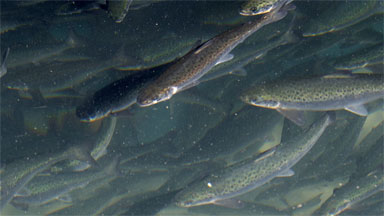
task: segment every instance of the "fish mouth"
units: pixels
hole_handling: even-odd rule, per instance
[[[139,93],[139,97],[138,95],[136,103],[141,107],[145,107],[157,104],[158,103],[168,100],[175,94],[178,92],[178,88],[176,87],[170,87],[166,89],[159,92],[161,93],[156,95],[149,93],[144,92],[141,96]]]
[[[165,100],[151,99],[144,99],[140,100],[139,96],[137,99],[137,104],[141,107],[146,107],[154,105],[160,102],[164,101]]]
[[[111,110],[104,111],[98,110],[92,110],[85,106],[78,106],[76,110],[76,115],[80,120],[82,122],[93,122],[101,119],[107,116],[111,113]]]
[[[265,108],[272,109],[276,109],[280,108],[281,104],[280,102],[276,101],[270,101],[264,100],[262,98],[258,98],[254,99],[251,99],[246,102],[254,106]]]
[[[257,15],[257,14],[250,11],[240,10],[239,13],[240,15],[245,16],[252,16]]]

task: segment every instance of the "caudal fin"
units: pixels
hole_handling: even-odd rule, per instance
[[[2,56],[1,63],[0,74],[0,78],[6,74],[7,72],[7,61],[6,61],[10,51],[10,48],[7,48]]]
[[[74,146],[69,148],[65,153],[68,158],[68,159],[77,160],[88,163],[89,164],[94,167],[98,167],[99,166],[98,164],[90,154],[86,147],[81,145],[77,145],[79,146]]]

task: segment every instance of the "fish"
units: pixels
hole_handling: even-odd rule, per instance
[[[384,5],[383,1],[379,0],[374,0],[370,1],[350,1],[340,2],[341,4],[336,3],[335,7],[331,10],[327,10],[315,19],[310,21],[304,29],[303,36],[306,37],[318,36],[333,32],[339,31],[360,22],[361,21],[366,19],[375,14],[384,13]]]
[[[76,115],[84,122],[92,122],[106,117],[112,114],[117,114],[117,113],[127,109],[136,103],[136,99],[138,94],[138,91],[149,82],[157,78],[162,72],[162,67],[167,67],[167,64],[159,67],[137,72],[133,74],[113,82],[97,91],[93,94],[85,99],[83,103],[76,108]]]
[[[1,59],[0,66],[0,78],[4,76],[7,72],[7,58],[9,54],[10,50],[10,48],[7,48],[4,52]]]
[[[294,174],[291,168],[304,157],[315,144],[325,130],[335,119],[335,113],[331,112],[321,117],[318,121],[315,121],[307,131],[303,135],[297,136],[285,142],[280,143],[279,145],[261,155],[240,162],[213,173],[194,183],[187,187],[178,194],[175,199],[176,205],[183,207],[190,207],[211,204],[221,205],[229,207],[234,207],[239,206],[239,202],[231,199],[246,193],[254,189],[263,185],[276,177],[292,176]]]
[[[228,62],[225,62],[216,66],[208,73],[201,78],[199,82],[204,82],[219,78],[222,76],[230,74],[241,76],[246,76],[247,72],[244,67],[263,58],[270,51],[280,46],[298,42],[299,40],[293,31],[292,28],[295,18],[293,18],[289,29],[281,36],[274,40],[268,41],[261,47],[256,49],[252,46],[246,47],[243,48],[241,53],[234,59]]]
[[[190,148],[186,148],[180,156],[178,160],[178,164],[189,164],[194,163],[197,161],[208,161],[218,157],[224,158],[227,162],[231,162],[232,155],[237,153],[241,156],[236,156],[243,160],[250,151],[249,149],[245,150],[248,146],[254,146],[257,150],[261,147],[263,143],[280,143],[281,133],[283,126],[284,118],[275,112],[269,112],[272,110],[265,110],[249,109],[253,107],[244,107],[243,109],[236,113],[236,115],[228,115],[217,127],[210,129],[204,137]],[[273,129],[279,126],[281,127],[274,131]],[[237,145],[233,145],[236,141]]]
[[[76,1],[74,2],[67,2],[65,3],[56,10],[55,14],[59,16],[67,16],[72,15],[79,14],[92,11],[101,9],[102,8],[106,6],[102,4],[97,1],[87,2],[89,1],[82,2]]]
[[[338,70],[352,70],[366,67],[377,64],[384,64],[384,45],[383,43],[379,43],[369,47],[359,50],[358,51],[353,53],[346,56],[341,57],[335,60],[334,68]]]
[[[4,172],[1,177],[1,193],[0,208],[0,212],[25,185],[35,176],[39,173],[47,169],[58,162],[69,159],[74,159],[82,161],[88,162],[93,165],[96,164],[92,157],[87,153],[83,150],[82,146],[73,146],[63,152],[59,152],[55,154],[50,154],[34,158],[27,158],[26,160],[22,160],[16,161],[10,164],[5,166]]]
[[[9,68],[13,68],[19,66],[24,66],[27,64],[33,64],[37,65],[42,61],[53,56],[60,54],[69,49],[75,48],[80,44],[79,40],[74,34],[70,34],[65,42],[55,43],[51,44],[27,45],[11,47],[12,51],[9,56],[7,64]]]
[[[72,191],[76,189],[83,188],[92,182],[98,181],[106,178],[111,179],[119,175],[119,171],[118,166],[120,161],[119,157],[115,157],[101,170],[89,170],[82,172],[70,172],[47,176],[35,176],[24,188],[27,194],[19,196],[15,196],[10,203],[15,206],[24,210],[27,210],[29,206],[39,206],[50,202],[54,200],[58,199],[65,202],[71,202],[72,200],[71,196],[68,194]]]
[[[10,21],[11,20],[4,20],[2,17],[2,23],[0,27],[0,35],[4,34],[11,31],[14,31],[22,27],[32,25],[32,23],[26,22],[19,22],[14,20]]]
[[[301,111],[313,111],[346,110],[361,116],[367,116],[368,112],[364,105],[365,104],[383,97],[384,95],[383,75],[377,74],[335,74],[319,77],[303,78],[278,80],[253,87],[244,93],[240,98],[246,103],[255,106],[272,109],[275,109],[299,125],[303,125],[306,120],[302,118]]]
[[[361,178],[351,180],[351,181],[338,190],[334,192],[333,196],[325,202],[322,206],[320,210],[320,214],[328,216],[334,216],[338,215],[347,210],[358,203],[372,196],[381,191],[384,191],[384,174],[382,168],[373,171],[367,175]]]
[[[229,54],[235,47],[255,32],[264,26],[282,19],[287,15],[288,11],[294,9],[294,5],[282,5],[282,7],[277,9],[272,13],[267,14],[259,19],[250,21],[240,26],[220,34],[202,44],[182,57],[158,78],[146,87],[140,90],[137,99],[137,104],[142,107],[150,106],[169,99],[175,94],[181,91],[197,85],[200,78],[213,68],[215,65],[232,59],[233,55]]]
[[[5,77],[3,82],[8,89],[23,91],[39,90],[44,95],[54,92],[67,91],[65,90],[72,89],[81,92],[85,81],[91,80],[98,76],[103,71],[108,70],[129,62],[131,59],[125,56],[122,52],[118,51],[111,59],[99,58],[68,63],[62,62],[53,62],[49,64],[25,68],[15,68],[13,71],[13,77]],[[103,79],[107,79],[104,76]]]
[[[120,1],[112,0],[99,0],[91,2],[69,2],[64,4],[56,10],[56,15],[64,16],[69,15],[79,14],[96,10],[102,9],[107,11],[109,16],[117,23],[121,23],[124,19],[128,11],[133,0],[118,0]]]
[[[250,16],[259,15],[263,14],[268,13],[279,7],[283,4],[287,4],[294,0],[248,0],[247,2],[243,4],[239,13],[244,16]]]
[[[20,7],[25,7],[34,6],[41,3],[47,2],[49,0],[32,0],[28,1],[21,1],[17,2],[17,5]]]
[[[106,119],[102,122],[102,126],[98,133],[101,136],[97,136],[94,146],[90,152],[90,154],[95,161],[97,161],[102,157],[107,154],[107,149],[110,144],[114,134],[117,122],[117,118],[113,116],[110,116],[112,117]],[[73,168],[76,171],[82,171],[89,168],[91,164],[79,161],[82,163]]]

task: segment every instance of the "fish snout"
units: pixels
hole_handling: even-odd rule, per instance
[[[139,94],[137,98],[137,104],[142,107],[145,107],[150,106],[169,99],[177,92],[177,88],[175,87],[168,87],[163,89],[149,88],[143,89],[143,91],[139,92]]]

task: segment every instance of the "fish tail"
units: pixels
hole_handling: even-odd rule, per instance
[[[336,112],[334,111],[329,111],[325,114],[328,115],[328,122],[327,126],[331,125],[332,123],[336,121]]]
[[[121,155],[117,155],[119,156],[115,156],[110,164],[107,165],[103,170],[104,173],[109,176],[119,176],[123,175],[121,174],[119,166],[121,161]]]
[[[115,68],[123,67],[124,69],[124,66],[132,65],[136,65],[138,61],[130,56],[127,55],[125,51],[125,45],[123,45],[123,46],[119,48],[115,54],[113,55],[111,61],[112,59]]]
[[[281,45],[282,44],[289,44],[298,42],[300,40],[298,36],[295,34],[293,30],[289,29],[282,37]]]
[[[292,19],[289,25],[289,27],[287,31],[286,31],[282,37],[282,44],[286,44],[295,43],[299,41],[300,40],[298,36],[295,33],[293,29],[294,25],[295,27],[296,19],[296,14],[294,14]]]
[[[67,47],[73,48],[78,47],[81,42],[79,38],[75,34],[73,31],[70,31],[69,35],[65,42],[67,42],[65,43],[69,46]]]
[[[270,22],[274,22],[283,19],[288,13],[288,11],[293,10],[297,7],[293,4],[285,4],[280,7],[281,8],[276,8],[273,12],[266,14],[267,18],[270,18]],[[269,16],[271,17],[267,17]]]
[[[89,151],[87,151],[86,147],[85,147],[81,145],[77,146],[74,146],[69,148],[66,152],[64,156],[68,158],[68,159],[77,160],[88,163],[89,164],[92,166],[98,167],[99,166],[98,164],[90,154]]]
[[[0,77],[4,76],[7,72],[7,61],[6,61],[10,51],[10,48],[7,48],[3,55],[1,61],[2,59],[1,64],[1,70]]]

